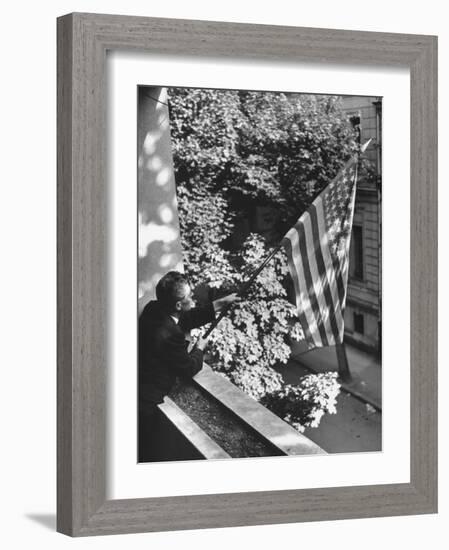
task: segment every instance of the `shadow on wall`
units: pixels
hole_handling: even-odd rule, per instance
[[[157,87],[139,87],[138,92],[138,250],[138,283],[139,313],[149,300],[154,299],[156,285],[161,276],[173,269],[182,270],[182,251],[181,246],[172,153],[171,147],[169,117],[166,88]]]

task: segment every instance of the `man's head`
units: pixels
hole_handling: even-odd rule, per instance
[[[162,305],[166,312],[172,315],[179,316],[181,312],[191,309],[194,303],[192,297],[191,289],[186,276],[179,272],[175,271],[170,271],[160,279],[156,287],[156,294],[158,302]]]

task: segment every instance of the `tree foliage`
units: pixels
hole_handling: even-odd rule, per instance
[[[291,339],[299,340],[302,336],[302,330],[297,318],[296,308],[286,300],[285,280],[288,270],[285,254],[280,250],[268,265],[261,272],[242,301],[236,305],[211,334],[208,350],[214,365],[238,386],[255,399],[259,399],[268,392],[273,392],[281,388],[282,378],[272,367],[286,362],[290,355],[289,343]],[[242,252],[240,269],[236,270],[234,279],[237,284],[244,283],[255,267],[259,266],[267,254],[266,245],[260,236],[251,234],[246,241]]]
[[[358,149],[356,135],[342,110],[339,97],[262,92],[209,90],[199,89],[170,89],[170,117],[172,124],[171,134],[174,145],[176,183],[190,187],[197,181],[210,192],[222,194],[237,214],[247,215],[248,205],[261,204],[276,207],[281,224],[292,223],[308,205],[316,194],[323,189],[336,174],[347,158]]]
[[[266,393],[262,398],[261,403],[293,426],[299,431],[303,432],[306,427],[318,427],[323,415],[327,413],[332,414],[336,413],[337,398],[341,387],[337,381],[337,373],[328,372],[315,375],[308,375],[301,378],[300,382],[297,386],[287,385],[270,393]]]

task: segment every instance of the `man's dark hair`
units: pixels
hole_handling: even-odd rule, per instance
[[[188,284],[188,280],[184,274],[176,271],[170,271],[159,280],[156,287],[156,296],[159,303],[163,306],[166,311],[170,313],[175,311],[175,306],[178,301],[183,299],[185,295],[185,285]]]

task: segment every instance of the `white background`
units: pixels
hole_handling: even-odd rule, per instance
[[[25,547],[64,548],[69,547],[121,548],[124,543],[136,548],[169,548],[175,545],[185,548],[219,548],[256,546],[262,549],[278,546],[326,548],[389,548],[398,540],[406,548],[442,547],[447,534],[448,508],[448,415],[443,399],[449,379],[445,367],[440,371],[440,511],[439,515],[329,522],[153,534],[126,535],[72,540],[54,532],[55,519],[56,465],[55,416],[56,301],[55,297],[56,193],[55,189],[56,159],[55,103],[56,87],[56,16],[73,11],[86,11],[168,17],[410,33],[439,34],[439,69],[440,99],[449,97],[448,81],[449,51],[444,3],[433,0],[403,4],[379,0],[374,5],[355,1],[288,2],[283,0],[251,2],[229,0],[225,3],[166,1],[160,4],[132,0],[112,2],[90,0],[73,2],[61,0],[57,3],[10,2],[2,9],[1,58],[1,178],[0,225],[2,264],[0,285],[2,390],[0,400],[1,438],[1,490],[2,546],[8,548]],[[440,101],[440,158],[448,150],[447,123],[447,101]],[[440,356],[443,367],[448,364],[447,350],[443,345],[447,322],[442,314]],[[444,243],[440,250],[441,280],[447,279]],[[446,185],[440,185],[439,205],[445,205],[449,199]],[[447,162],[442,161],[439,181],[448,182]],[[440,233],[443,237],[449,230],[447,216],[441,216]],[[442,282],[440,292],[442,313],[447,301],[447,291]]]

